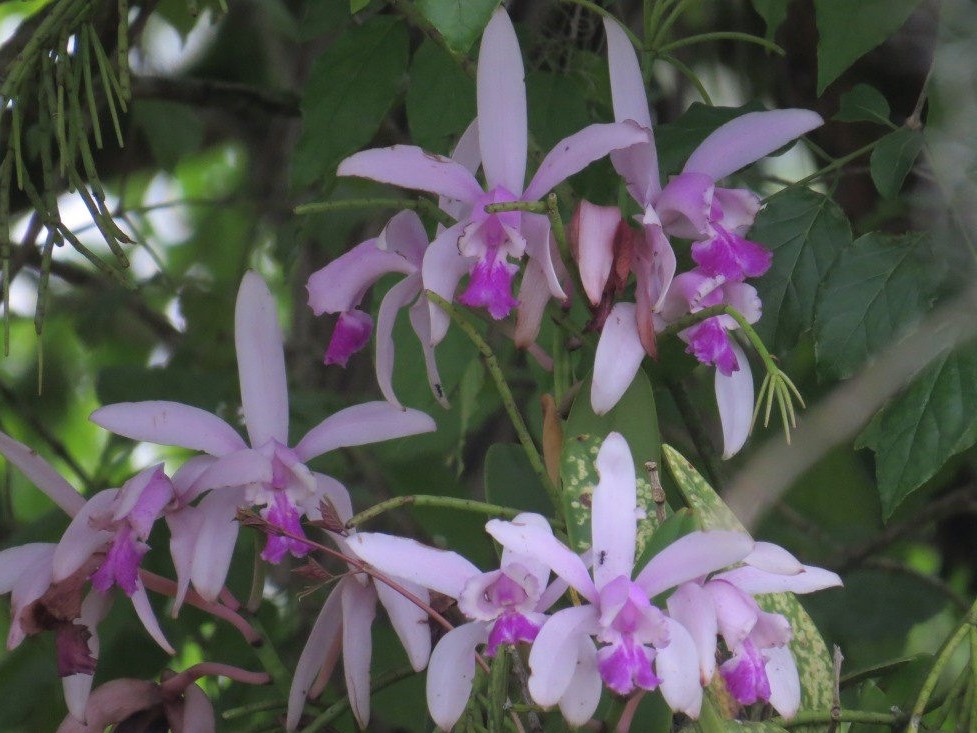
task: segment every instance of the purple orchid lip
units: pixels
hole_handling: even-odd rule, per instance
[[[336,364],[345,367],[350,356],[364,348],[369,341],[373,325],[372,318],[364,312],[356,309],[340,313],[323,360],[325,365]]]
[[[485,649],[485,655],[491,657],[495,655],[500,644],[514,645],[520,642],[532,643],[538,635],[541,625],[533,622],[517,612],[503,613],[492,625]]]

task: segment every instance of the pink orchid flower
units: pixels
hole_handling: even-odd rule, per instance
[[[259,505],[266,521],[295,535],[303,535],[299,521],[302,515],[316,516],[325,485],[336,480],[310,471],[304,463],[335,448],[356,446],[435,430],[434,420],[420,411],[399,409],[385,401],[366,403],[341,410],[311,429],[293,448],[288,447],[288,406],[282,333],[271,294],[260,276],[250,271],[243,278],[235,309],[235,338],[243,410],[249,444],[223,419],[195,407],[168,401],[121,403],[98,408],[89,419],[106,429],[133,439],[202,451],[210,457],[193,462],[180,477],[180,486],[187,486],[178,499],[184,504],[212,489],[194,508],[170,518],[171,532],[190,543],[173,556],[181,586],[185,588],[188,578],[204,599],[215,599],[226,577],[239,528],[234,519],[237,507]],[[309,545],[293,537],[271,535],[261,556],[269,562],[279,563],[287,553],[301,558]]]
[[[427,678],[427,700],[431,716],[441,729],[449,731],[463,713],[471,693],[475,670],[475,649],[484,644],[486,656],[494,656],[500,644],[513,644],[534,641],[546,618],[544,613],[565,591],[566,585],[560,581],[547,586],[550,569],[535,558],[504,549],[499,569],[484,573],[458,553],[428,547],[410,539],[375,533],[357,533],[349,542],[355,554],[381,571],[456,599],[460,610],[470,621],[451,630],[440,640],[431,655]],[[552,538],[552,531],[544,518],[536,514],[526,513],[518,516],[517,520],[533,527]]]
[[[653,557],[632,579],[636,549],[637,521],[636,484],[633,460],[625,438],[617,433],[610,433],[601,446],[596,463],[600,480],[593,493],[591,518],[593,570],[592,577],[582,559],[552,536],[525,522],[491,520],[487,526],[489,533],[507,549],[537,558],[577,591],[587,603],[556,612],[544,625],[534,643],[529,658],[531,673],[528,686],[535,701],[544,706],[559,704],[566,719],[577,726],[586,722],[597,708],[602,683],[618,694],[628,695],[638,688],[648,690],[659,688],[671,708],[697,718],[702,698],[695,643],[686,628],[660,611],[651,601],[661,592],[742,560],[754,547],[748,535],[736,532],[696,532],[681,538]],[[593,638],[602,645],[596,649]]]
[[[515,211],[490,214],[483,210],[490,204],[537,200],[562,181],[613,150],[633,145],[646,139],[646,133],[633,124],[595,124],[559,142],[545,158],[530,183],[524,186],[527,155],[527,113],[523,63],[515,32],[506,11],[497,8],[484,33],[480,49],[477,76],[478,136],[480,157],[486,181],[485,190],[464,164],[408,145],[362,151],[341,162],[336,175],[364,177],[410,189],[427,191],[464,205],[459,207],[459,221],[440,233],[426,251],[422,267],[423,286],[451,301],[461,277],[470,273],[469,283],[458,301],[474,307],[485,307],[496,320],[506,317],[519,303],[512,295],[512,280],[519,267],[512,261],[527,255],[534,267],[525,274],[540,285],[527,292],[525,281],[519,297],[524,301],[539,299],[537,289],[563,301],[567,297],[555,266],[548,218],[542,215]],[[448,316],[433,305],[431,311],[432,343],[441,342],[448,328]],[[516,341],[524,346],[535,336],[529,333],[533,319],[528,319]]]

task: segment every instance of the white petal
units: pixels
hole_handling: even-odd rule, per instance
[[[474,622],[461,625],[448,632],[438,643],[432,652],[427,674],[426,693],[429,711],[433,720],[443,731],[450,731],[465,709],[470,695],[475,671],[475,648],[488,640],[488,625],[482,622]]]
[[[559,708],[565,719],[573,726],[583,726],[590,720],[598,706],[603,688],[602,680],[598,670],[596,648],[590,638],[578,637],[579,642],[575,669],[569,684],[559,702]]]
[[[605,439],[597,455],[596,464],[599,480],[592,497],[592,532],[594,559],[594,582],[598,590],[614,579],[623,576],[630,580],[633,568],[636,536],[636,482],[633,459],[627,442],[621,434],[612,432]]]
[[[295,447],[293,452],[304,462],[337,448],[357,446],[434,431],[437,427],[432,418],[422,412],[413,409],[401,410],[385,401],[374,401],[345,408],[327,418],[309,431]]]
[[[702,702],[703,690],[700,682],[699,667],[696,661],[697,650],[692,638],[683,626],[673,619],[666,618],[670,640],[667,646],[658,650],[655,663],[656,672],[661,679],[661,689],[663,696],[671,709],[678,712],[682,712],[694,719],[698,717]]]
[[[700,684],[707,685],[715,673],[718,624],[715,608],[709,595],[696,582],[689,582],[681,585],[667,600],[668,615],[682,625],[688,632],[694,642],[699,660]]]
[[[427,613],[413,602],[383,582],[374,582],[374,586],[377,594],[389,617],[392,625],[403,645],[413,669],[418,672],[426,667],[431,651],[431,633]],[[425,587],[406,581],[401,581],[406,589],[426,602],[430,602],[429,593]]]
[[[763,650],[762,654],[767,660],[765,667],[771,691],[769,703],[785,718],[789,720],[795,716],[800,704],[800,681],[795,661],[788,645]]]
[[[118,493],[118,489],[109,489],[99,492],[91,497],[72,520],[55,549],[53,559],[53,578],[56,583],[70,576],[82,566],[94,552],[112,539],[113,532],[98,528],[100,520],[108,521],[112,513],[112,505]]]
[[[715,391],[724,440],[723,458],[727,459],[733,456],[743,447],[750,433],[754,403],[754,385],[749,363],[744,352],[733,339],[728,340],[740,368],[727,377],[719,369],[715,369]]]
[[[532,698],[540,705],[547,707],[557,704],[566,692],[577,670],[577,664],[583,640],[589,642],[590,630],[597,623],[597,612],[594,606],[586,605],[568,608],[554,614],[543,626],[533,644],[528,660],[530,668],[529,688]]]
[[[311,686],[333,648],[338,646],[342,625],[341,607],[340,600],[342,594],[340,585],[350,581],[343,579],[330,593],[317,617],[301,654],[293,676],[288,701],[286,727],[288,731],[294,731],[297,727]]]
[[[358,581],[344,584],[341,597],[343,620],[343,656],[345,679],[350,706],[360,728],[365,730],[369,722],[370,714],[370,663],[372,652],[371,626],[375,616],[376,594],[371,584],[362,585]]]
[[[637,373],[645,354],[638,332],[635,307],[632,303],[618,302],[613,307],[605,323],[598,342],[594,363],[594,369],[591,392],[591,406],[598,415],[605,413],[615,406],[627,390]]]
[[[692,532],[680,538],[655,555],[641,571],[635,581],[652,598],[667,589],[717,570],[737,562],[752,551],[754,541],[743,532],[721,531]]]
[[[405,579],[457,599],[467,581],[472,577],[481,574],[477,567],[459,554],[426,546],[412,539],[378,533],[360,532],[348,538],[348,546],[358,557],[384,573]]]

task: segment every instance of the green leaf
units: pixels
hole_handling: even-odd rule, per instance
[[[800,335],[813,326],[817,292],[822,281],[840,252],[851,244],[852,238],[850,225],[843,211],[826,196],[807,189],[791,189],[775,196],[759,214],[749,236],[773,251],[772,267],[755,285],[764,305],[764,313],[757,326],[758,332],[768,346],[776,352],[784,353],[796,344]]]
[[[893,198],[898,194],[906,177],[912,168],[923,146],[923,135],[921,131],[904,127],[890,133],[880,140],[872,152],[870,159],[870,171],[872,179],[881,195],[887,198]]]
[[[491,503],[546,515],[551,513],[553,507],[543,490],[539,480],[520,444],[494,443],[489,448],[486,454],[484,465],[484,480],[486,500]]]
[[[893,236],[880,233],[871,233],[861,237],[840,254],[819,291],[815,320],[815,345],[819,372],[822,377],[845,378],[851,376],[868,357],[893,340],[910,324],[926,311],[931,302],[932,276],[925,257],[927,249],[924,235]]]
[[[752,4],[755,10],[763,19],[766,25],[766,31],[765,36],[767,40],[774,40],[777,31],[786,18],[789,4],[791,0],[752,0]]]
[[[846,122],[868,121],[886,125],[890,124],[890,107],[884,95],[871,85],[860,83],[841,96],[838,112],[833,119]]]
[[[157,100],[137,99],[133,101],[132,116],[137,125],[142,128],[154,160],[165,170],[172,171],[180,161],[200,149],[204,139],[204,126],[199,115],[185,105]]]
[[[376,16],[342,35],[313,65],[302,101],[303,129],[295,150],[292,177],[294,185],[303,187],[322,179],[329,180],[334,176],[335,168],[343,158],[370,142],[400,89],[403,74],[407,64],[408,36],[406,27],[393,16]]]
[[[463,72],[445,50],[432,41],[426,40],[414,54],[410,70],[410,84],[406,97],[406,112],[413,142],[426,150],[443,154],[448,153],[452,145],[476,115],[476,107],[474,82]]]
[[[903,499],[935,474],[950,457],[972,446],[977,440],[977,344],[972,343],[938,358],[905,391],[883,409],[857,439],[857,447],[869,447],[876,455],[876,473],[884,517],[888,518]]]
[[[819,34],[818,51],[818,77],[817,90],[818,96],[860,57],[883,42],[904,24],[921,0],[814,0],[816,21]]]
[[[437,0],[417,0],[416,5],[418,9],[424,16],[442,35],[450,47],[459,53],[466,53],[481,35],[493,12],[499,4],[500,0]]]
[[[350,14],[355,14],[366,8],[369,4],[371,0],[350,0],[349,4],[350,10]]]
[[[657,126],[654,132],[659,158],[659,164],[662,176],[678,173],[690,155],[707,136],[723,124],[750,112],[761,111],[766,108],[755,101],[739,107],[717,107],[695,102],[674,122]]]
[[[578,83],[565,75],[548,72],[531,72],[526,79],[529,118],[528,122],[530,131],[542,149],[546,152],[562,139],[585,127],[590,121],[583,91]]]
[[[829,710],[833,700],[833,666],[827,646],[813,621],[792,592],[757,596],[757,602],[765,611],[782,614],[789,620],[794,635],[789,645],[796,661],[801,683],[801,710]],[[700,526],[705,529],[745,530],[733,513],[692,465],[670,445],[662,444],[662,451],[666,464],[685,500],[697,516]]]
[[[579,552],[586,550],[590,545],[590,499],[599,478],[594,464],[601,444],[610,432],[620,432],[627,441],[634,459],[638,488],[638,506],[644,509],[648,518],[639,525],[636,556],[640,555],[655,526],[655,507],[644,465],[646,461],[659,461],[660,441],[654,395],[646,374],[639,371],[634,381],[616,406],[604,415],[595,415],[590,404],[591,378],[586,380],[574,402],[564,428],[564,439],[561,457],[561,475],[570,547]]]

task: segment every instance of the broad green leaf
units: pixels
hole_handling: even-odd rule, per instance
[[[543,490],[539,480],[520,445],[503,443],[494,443],[489,448],[485,456],[484,469],[485,500],[492,503],[547,515],[552,512],[553,507]]]
[[[417,0],[416,7],[424,16],[442,35],[450,47],[459,53],[466,53],[481,35],[494,10],[499,4],[500,0],[437,0]]]
[[[590,122],[584,94],[579,84],[571,78],[564,75],[548,72],[531,72],[526,79],[529,118],[528,122],[530,131],[542,149],[547,152],[560,140],[580,130]]]
[[[410,70],[410,84],[406,97],[406,110],[412,141],[424,149],[443,154],[450,152],[450,148],[476,115],[475,88],[473,80],[464,73],[446,51],[430,40],[426,40],[414,54]]]
[[[200,149],[204,138],[204,126],[198,113],[184,105],[158,100],[138,99],[133,101],[132,114],[134,121],[145,131],[145,137],[155,160],[164,170],[173,170],[179,161]]]
[[[407,63],[408,37],[406,27],[393,16],[376,16],[343,34],[313,65],[302,100],[303,129],[294,154],[293,183],[301,188],[322,179],[329,180],[334,176],[336,166],[345,157],[368,143],[373,137],[399,90]]]
[[[816,21],[819,34],[818,51],[818,77],[817,90],[818,96],[860,57],[883,42],[903,25],[921,0],[814,0]]]
[[[950,457],[972,446],[977,440],[977,344],[971,343],[952,352],[942,355],[914,380],[907,390],[890,402],[873,420],[858,438],[857,447],[870,447],[876,455],[876,473],[884,517],[888,518],[903,499],[935,474]]]
[[[846,122],[868,121],[885,125],[889,123],[890,107],[884,95],[871,85],[860,83],[841,96],[838,112],[833,119]]]
[[[749,112],[761,111],[765,108],[758,103],[752,102],[740,107],[716,107],[695,102],[674,122],[656,126],[654,133],[659,157],[659,165],[663,180],[667,175],[678,173],[690,155],[704,139],[721,125]]]
[[[766,344],[776,352],[784,353],[796,344],[800,335],[813,326],[817,291],[838,254],[852,242],[851,226],[842,210],[826,196],[807,189],[793,189],[774,196],[758,216],[749,236],[773,251],[772,268],[755,284],[764,306],[764,313],[756,328]]]
[[[791,0],[752,0],[752,4],[755,10],[763,19],[766,25],[766,30],[765,37],[769,40],[773,41],[777,31],[786,18],[787,14],[788,6]]]
[[[756,600],[765,611],[784,615],[790,622],[794,634],[790,647],[796,661],[801,683],[801,710],[829,710],[833,699],[833,666],[828,649],[820,633],[793,593],[759,595]],[[733,513],[692,465],[670,445],[662,444],[662,451],[665,462],[685,500],[696,515],[703,529],[745,530]]]
[[[858,694],[858,709],[883,713],[889,712],[894,704],[873,680],[866,680],[860,687]],[[890,730],[889,726],[855,723],[851,726],[850,733],[886,733]]]
[[[887,198],[895,197],[899,192],[906,177],[912,168],[923,146],[923,135],[921,131],[903,127],[888,134],[876,145],[870,157],[870,171],[872,179],[880,193]]]
[[[634,381],[616,406],[604,415],[597,416],[590,407],[590,377],[585,381],[572,407],[564,428],[564,440],[561,461],[561,475],[570,547],[579,552],[590,547],[590,515],[591,497],[598,480],[595,461],[602,442],[610,432],[619,432],[625,437],[631,450],[638,484],[638,506],[645,510],[648,519],[639,525],[636,556],[641,554],[643,547],[654,530],[655,506],[644,465],[646,461],[659,462],[660,441],[654,396],[650,383],[643,372],[639,371]]]
[[[880,233],[871,233],[861,237],[839,255],[819,292],[815,318],[815,345],[819,372],[822,377],[845,378],[851,376],[868,357],[889,343],[924,312],[931,303],[932,277],[925,258],[927,248],[924,235],[893,236]]]
[[[350,13],[355,14],[366,8],[369,4],[371,0],[350,0],[349,4],[350,8]]]

